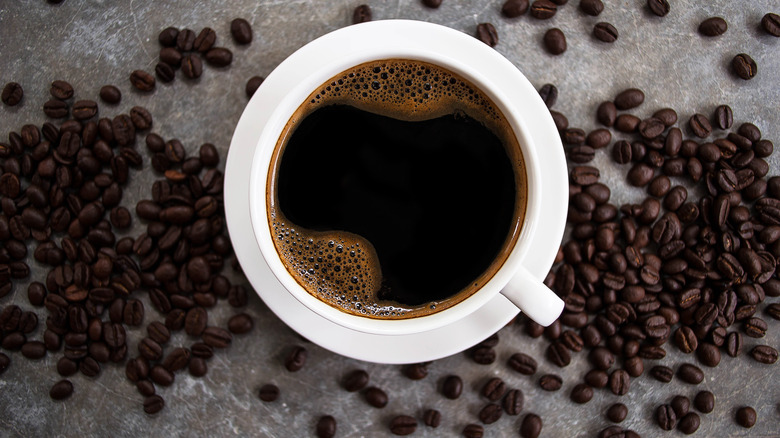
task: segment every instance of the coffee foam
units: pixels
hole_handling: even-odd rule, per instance
[[[341,104],[388,117],[409,121],[427,120],[451,114],[465,114],[478,121],[495,133],[506,147],[507,155],[518,170],[517,201],[516,224],[521,224],[524,211],[526,191],[523,159],[514,133],[501,112],[485,94],[455,73],[422,61],[394,59],[369,62],[340,73],[318,87],[296,111],[281,134],[273,154],[267,197],[269,223],[276,249],[289,273],[311,294],[323,301],[348,313],[375,318],[394,319],[422,316],[451,306],[465,299],[487,282],[501,265],[517,238],[519,227],[514,228],[493,265],[465,290],[445,300],[412,307],[381,299],[382,277],[380,263],[372,244],[361,236],[342,231],[315,231],[298,227],[286,218],[280,209],[274,184],[286,143],[300,121],[320,107]]]

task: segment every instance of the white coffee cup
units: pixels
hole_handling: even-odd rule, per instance
[[[430,41],[479,51],[497,64],[510,62],[479,40],[452,29],[430,23],[402,20],[387,20],[360,24],[341,29],[311,42],[292,55],[267,77],[261,87],[267,97],[279,90],[286,94],[272,96],[275,104],[262,128],[250,169],[248,206],[250,211],[252,235],[236,235],[231,228],[231,239],[255,239],[264,260],[285,290],[313,312],[341,326],[362,332],[381,335],[404,335],[429,331],[457,322],[481,307],[500,293],[536,322],[547,326],[559,316],[563,308],[563,302],[523,266],[523,260],[534,255],[527,254],[530,239],[538,228],[541,202],[559,202],[563,200],[543,200],[540,196],[540,171],[535,150],[540,147],[561,148],[560,144],[535,145],[526,134],[527,130],[516,108],[529,101],[508,101],[502,92],[481,70],[491,66],[446,56],[431,48]],[[312,295],[289,274],[276,250],[268,221],[266,192],[273,151],[282,132],[293,114],[314,90],[335,75],[366,62],[385,59],[403,59],[423,61],[440,66],[465,78],[488,96],[502,112],[515,133],[523,155],[527,179],[527,199],[526,210],[520,234],[502,266],[482,287],[467,298],[449,308],[423,316],[404,319],[377,319],[350,314],[326,303]],[[327,49],[335,34],[339,41],[359,41],[355,51],[341,49],[342,56],[336,57]],[[542,102],[534,88],[521,74],[517,84],[524,92],[526,98],[538,104]],[[550,245],[559,246],[561,236],[550,236]],[[300,68],[284,68],[292,59]],[[550,117],[546,129],[556,129]],[[230,173],[231,159],[229,155],[226,175]],[[229,227],[231,211],[227,209]],[[317,68],[305,68],[305,63]],[[273,309],[281,313],[285,309]]]

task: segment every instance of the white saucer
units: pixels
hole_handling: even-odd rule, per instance
[[[327,53],[334,58],[375,48],[377,40],[392,48],[424,44],[436,51],[459,61],[482,67],[481,73],[501,89],[509,100],[523,102],[518,108],[536,147],[542,176],[542,210],[538,227],[523,265],[540,280],[544,279],[552,265],[563,235],[568,203],[568,180],[566,163],[559,136],[548,110],[529,81],[505,58],[497,52],[485,49],[483,43],[475,38],[447,27],[405,20],[371,22],[340,29],[314,40],[291,55],[274,70],[248,103],[235,130],[228,155],[225,176],[225,207],[227,223],[235,252],[246,276],[258,294],[276,315],[305,338],[323,347],[342,355],[371,362],[403,364],[434,360],[463,351],[496,332],[518,314],[518,308],[500,294],[458,323],[422,333],[392,336],[369,334],[348,329],[321,317],[302,304],[283,288],[263,259],[252,230],[249,206],[249,189],[250,171],[260,134],[273,109],[306,72],[319,67],[311,62],[311,53]],[[369,40],[358,36],[369,26],[376,37]]]

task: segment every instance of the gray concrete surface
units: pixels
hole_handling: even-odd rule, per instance
[[[535,412],[544,419],[543,436],[592,436],[609,424],[603,415],[607,407],[618,400],[629,406],[629,418],[622,424],[647,436],[680,436],[680,432],[661,433],[652,420],[652,409],[679,393],[692,398],[703,387],[716,394],[716,411],[703,416],[698,436],[780,436],[780,365],[761,365],[744,356],[735,359],[725,356],[717,369],[705,369],[706,381],[697,387],[676,383],[663,385],[646,376],[632,381],[631,393],[620,398],[602,390],[585,407],[572,404],[567,395],[589,367],[584,354],[576,354],[571,366],[561,370],[543,358],[544,341],[528,339],[517,325],[501,329],[498,360],[490,366],[475,365],[462,353],[431,363],[428,377],[414,382],[401,375],[401,367],[366,363],[338,356],[302,340],[253,296],[246,311],[255,317],[256,328],[209,361],[209,374],[201,380],[177,373],[175,385],[158,391],[167,400],[164,412],[151,417],[142,413],[142,398],[124,377],[124,368],[106,367],[97,378],[72,377],[77,390],[68,402],[52,402],[47,392],[56,379],[56,354],[37,361],[24,360],[19,353],[10,353],[12,365],[0,378],[0,436],[313,436],[316,418],[328,413],[338,420],[338,437],[386,436],[388,420],[399,413],[419,417],[426,408],[437,408],[444,416],[438,430],[420,424],[414,436],[457,436],[466,424],[474,422],[483,403],[477,392],[488,377],[497,376],[526,393],[525,412]],[[112,115],[138,104],[149,108],[154,116],[154,131],[166,138],[178,137],[191,153],[207,140],[226,153],[234,126],[245,104],[244,83],[252,75],[266,75],[289,54],[315,37],[349,24],[356,0],[309,1],[279,0],[140,1],[68,0],[53,6],[41,0],[0,0],[0,83],[17,80],[25,89],[24,103],[16,108],[0,107],[0,130],[3,136],[27,123],[43,124],[42,107],[52,80],[65,79],[76,87],[76,98],[96,98],[100,86],[112,82],[124,93],[121,105],[101,107],[101,115]],[[665,105],[677,109],[682,123],[696,111],[709,116],[717,105],[725,103],[733,107],[735,123],[752,121],[768,139],[780,140],[780,39],[762,34],[757,23],[767,11],[780,12],[776,0],[735,1],[675,1],[667,18],[652,17],[641,0],[609,1],[599,18],[587,17],[577,9],[578,0],[569,1],[552,20],[541,21],[525,16],[511,21],[500,16],[501,1],[445,0],[438,10],[427,9],[417,0],[368,0],[376,19],[407,18],[440,23],[473,35],[478,22],[494,22],[501,39],[496,49],[522,70],[536,87],[552,82],[561,90],[555,109],[567,115],[572,126],[594,129],[596,106],[630,85],[644,89],[648,99],[634,113],[644,118]],[[153,69],[158,55],[157,33],[166,26],[216,29],[219,43],[234,51],[234,64],[224,71],[206,67],[201,79],[159,85],[151,96],[132,91],[127,78],[133,69]],[[384,409],[373,409],[357,394],[339,389],[341,375],[357,367],[369,371],[372,384],[386,389],[391,401]],[[624,186],[624,168],[613,165],[602,149],[595,160],[613,191],[614,204],[635,200],[640,193]],[[524,351],[539,357],[540,369],[532,379],[509,371],[504,362],[514,351]],[[758,76],[747,82],[734,77],[727,68],[732,56],[744,51],[758,62]],[[560,27],[568,37],[568,51],[556,58],[543,52],[541,38],[549,27]],[[236,47],[229,36],[229,22],[236,17],[245,17],[253,26],[255,39],[250,46]],[[147,161],[144,171],[134,176],[125,195],[126,206],[149,195],[147,187],[154,176]],[[729,22],[728,33],[712,40],[699,36],[695,30],[702,20],[715,14]],[[307,366],[299,373],[287,373],[281,362],[292,345],[305,345],[309,352]],[[453,401],[439,395],[441,380],[450,373],[460,374],[466,383],[463,397]],[[517,436],[521,417],[505,416],[486,428],[486,437]],[[621,33],[615,45],[604,45],[589,34],[597,21],[610,21]],[[748,404],[758,410],[758,424],[749,430],[734,426],[734,410]],[[544,394],[535,383],[547,371],[563,376],[563,390]],[[255,394],[259,386],[270,381],[281,387],[281,397],[274,403],[262,403]],[[12,303],[28,308],[24,284],[18,284],[10,296],[0,299],[0,307]],[[760,341],[780,348],[779,323],[770,320],[770,334]],[[670,346],[665,365],[689,360]],[[212,318],[222,324],[231,312],[222,308],[212,312]],[[777,155],[771,161],[771,174],[780,174]],[[132,346],[143,334],[137,329],[130,336]],[[156,316],[147,305],[147,322]],[[758,342],[746,337],[746,349]],[[35,265],[33,278],[43,271]]]

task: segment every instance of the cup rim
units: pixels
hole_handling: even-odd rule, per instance
[[[529,136],[524,122],[512,108],[522,102],[512,104],[479,70],[461,61],[424,48],[424,44],[401,46],[395,45],[352,52],[347,56],[331,60],[325,65],[318,65],[317,71],[309,74],[285,95],[271,112],[256,145],[250,172],[249,191],[249,208],[253,236],[273,274],[289,293],[311,310],[337,324],[361,332],[386,335],[403,335],[431,330],[453,323],[486,304],[506,285],[527,253],[530,239],[537,227],[540,199],[540,174],[534,145]],[[488,95],[504,114],[519,141],[526,166],[527,204],[520,236],[499,270],[475,293],[450,308],[425,316],[396,320],[377,319],[349,314],[318,299],[307,292],[288,272],[276,252],[267,218],[266,192],[269,162],[279,135],[294,112],[314,90],[328,79],[353,66],[363,63],[382,59],[406,59],[424,61],[444,67],[466,78]],[[504,57],[479,41],[458,31],[430,23],[402,20],[387,20],[373,24],[387,26],[389,21],[400,27],[407,25],[426,26],[443,38],[451,38],[454,44],[473,44],[481,50],[492,51],[496,62],[510,63]],[[372,23],[364,23],[334,31],[307,44],[298,50],[310,49],[331,34],[350,32],[360,34],[371,32]],[[535,92],[528,82],[527,87]]]

